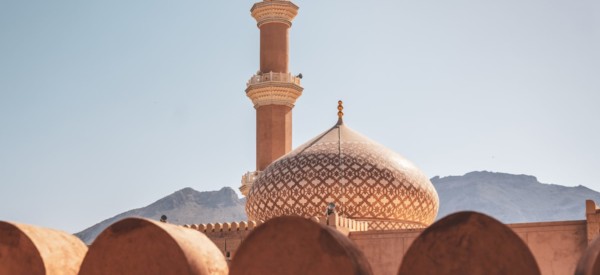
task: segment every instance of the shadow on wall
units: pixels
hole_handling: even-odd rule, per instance
[[[279,217],[270,220],[254,229],[241,244],[232,262],[227,262],[222,253],[207,236],[197,230],[140,218],[128,218],[115,223],[103,231],[89,249],[77,238],[65,232],[19,224],[0,222],[0,274],[200,274],[204,275],[281,274],[328,274],[349,274],[366,275],[373,274],[371,267],[360,249],[346,236],[331,226],[300,217]],[[488,216],[474,212],[459,212],[443,218],[422,232],[406,253],[396,274],[541,274],[530,251],[522,240],[507,226]],[[596,239],[588,248],[579,262],[575,275],[600,274],[600,239]]]

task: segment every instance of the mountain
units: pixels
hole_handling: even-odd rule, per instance
[[[199,192],[191,188],[185,188],[163,198],[145,207],[128,211],[103,221],[74,235],[89,245],[107,226],[121,219],[128,217],[141,217],[159,220],[162,214],[167,216],[169,223],[178,224],[182,224],[241,221],[247,220],[244,208],[245,206],[245,198],[240,199],[232,188],[225,187],[217,191]]]
[[[468,173],[462,176],[435,177],[430,180],[437,190],[440,200],[440,209],[438,213],[438,219],[457,211],[472,210],[487,214],[505,223],[538,222],[544,221],[585,220],[585,199],[591,199],[600,203],[600,193],[583,186],[569,187],[553,184],[540,183],[535,176],[519,175],[482,171]]]
[[[533,176],[482,171],[468,173],[462,176],[433,177],[431,181],[437,190],[440,200],[440,208],[437,219],[458,211],[471,210],[485,213],[505,223],[534,222],[568,220],[585,220],[585,200],[590,198],[600,203],[600,193],[583,186],[569,187],[558,185],[541,183]],[[123,218],[132,216],[143,217],[158,220],[162,214],[167,215],[169,223],[182,224],[241,221],[247,219],[244,208],[245,204],[245,198],[240,199],[232,188],[226,187],[218,191],[200,192],[187,188],[180,190],[145,207],[128,211],[101,222],[76,234],[81,239],[88,244],[92,242],[99,233],[114,222]]]

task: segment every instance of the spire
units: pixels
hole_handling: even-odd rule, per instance
[[[338,112],[338,120],[337,125],[339,125],[343,124],[343,115],[344,115],[343,111],[344,107],[343,108],[343,103],[340,99],[338,102],[338,108],[337,106]]]

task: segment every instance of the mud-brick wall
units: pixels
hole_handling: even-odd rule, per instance
[[[393,231],[377,231],[355,232],[350,233],[349,237],[355,242],[365,255],[368,260],[375,275],[396,275],[400,266],[403,257],[412,243],[421,232],[421,230],[395,230]]]
[[[555,222],[533,223],[509,224],[508,226],[523,239],[534,256],[542,274],[543,275],[569,275],[573,274],[578,261],[581,257],[587,246],[586,221],[569,221]]]
[[[209,238],[223,253],[226,257],[228,251],[231,259],[235,253],[243,240],[246,238],[250,231],[237,231],[235,232],[223,232],[207,234]]]
[[[507,225],[526,243],[534,256],[543,275],[571,275],[574,271],[578,261],[587,246],[586,221],[564,221],[560,222],[526,223]],[[352,232],[349,236],[363,252],[370,263],[375,275],[394,275],[398,272],[402,259],[412,243],[420,234],[421,230],[398,230],[396,231],[380,231]]]

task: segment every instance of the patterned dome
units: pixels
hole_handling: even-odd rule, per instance
[[[337,212],[342,215],[360,221],[369,221],[370,230],[421,228],[430,225],[437,215],[439,203],[437,192],[427,177],[409,161],[392,151],[345,126],[340,118],[335,126],[275,161],[262,172],[251,187],[247,197],[246,212],[251,220],[264,220],[283,215],[298,215],[306,217],[323,216],[328,202],[335,203]]]

